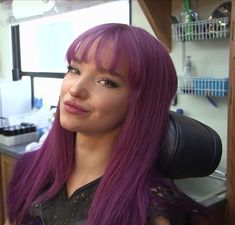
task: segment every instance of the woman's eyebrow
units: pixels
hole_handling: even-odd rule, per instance
[[[107,69],[100,67],[101,68],[97,68],[97,71],[101,73],[109,73],[109,74],[117,76],[122,77],[122,75],[116,71],[111,71]]]
[[[107,73],[118,77],[123,80],[124,80],[124,76],[120,73],[116,71],[112,71],[108,69],[101,67],[97,67],[96,71],[100,73],[104,73],[108,74]],[[82,64],[83,63],[82,61],[79,57],[75,56],[74,57],[72,61],[78,64]]]
[[[103,73],[106,74],[104,73],[108,74],[107,73],[112,75],[113,76],[117,77],[124,82],[126,82],[126,76],[123,74],[116,71],[112,71],[104,68],[97,68],[97,70],[99,73]]]

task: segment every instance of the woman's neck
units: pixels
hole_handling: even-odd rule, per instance
[[[75,151],[74,167],[67,182],[67,191],[69,196],[77,189],[94,180],[103,175],[108,164],[110,159],[113,146],[115,140],[117,136],[117,132],[113,132],[115,133],[110,133],[105,135],[95,136],[88,136],[78,133],[76,134]]]

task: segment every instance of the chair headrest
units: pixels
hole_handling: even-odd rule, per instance
[[[207,176],[214,172],[218,165],[221,159],[222,153],[222,144],[221,139],[217,132],[208,126],[196,120],[177,113],[171,111],[165,137],[161,147],[161,149],[157,163],[157,167],[161,172],[165,176],[172,179],[179,179],[191,177],[200,177]]]

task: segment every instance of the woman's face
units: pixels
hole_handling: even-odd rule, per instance
[[[128,109],[128,83],[127,70],[119,64],[116,74],[111,74],[105,69],[109,64],[109,55],[102,57],[102,62],[103,68],[97,68],[97,67],[92,56],[92,49],[89,54],[88,63],[84,63],[77,60],[70,63],[67,74],[66,74],[62,85],[60,99],[60,122],[63,127],[68,130],[82,133],[88,135],[100,135],[117,130],[121,125],[125,119]]]

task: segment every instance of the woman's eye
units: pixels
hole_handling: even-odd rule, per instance
[[[99,83],[100,83],[106,87],[111,88],[116,88],[120,86],[115,82],[110,80],[104,79],[102,80],[100,80]]]
[[[80,75],[80,71],[77,69],[69,65],[68,68],[68,73],[76,74]]]

